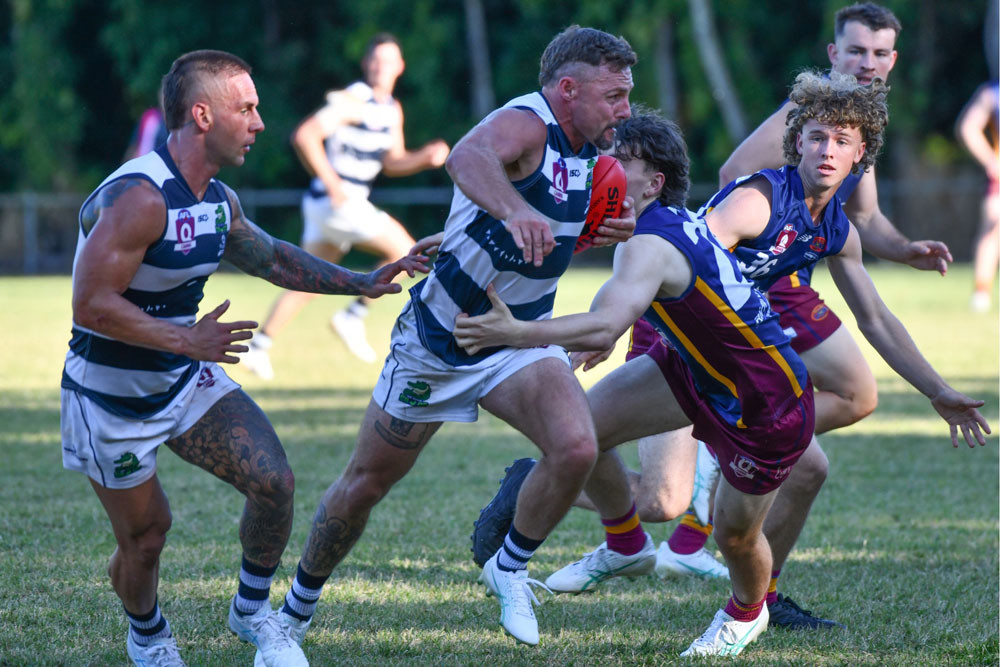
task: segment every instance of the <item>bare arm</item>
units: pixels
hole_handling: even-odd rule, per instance
[[[778,169],[786,163],[782,146],[787,116],[794,105],[790,102],[786,102],[750,134],[734,151],[719,170],[719,188],[723,187],[740,176],[753,173],[766,168]]]
[[[504,303],[498,299],[491,286],[487,291],[494,309],[478,317],[458,316],[454,331],[456,341],[472,354],[484,348],[502,345],[525,348],[546,344],[558,344],[570,350],[607,350],[643,314],[666,281],[678,293],[691,281],[691,272],[683,255],[672,245],[657,237],[643,235],[618,246],[616,250],[613,275],[600,289],[592,303],[590,312],[537,321],[522,321],[514,318]]]
[[[449,175],[466,196],[496,219],[503,221],[518,248],[522,250],[524,260],[540,267],[544,257],[554,249],[555,243],[551,230],[551,220],[528,204],[510,183],[532,173],[542,159],[546,142],[546,128],[544,122],[531,112],[514,109],[502,109],[495,112],[463,137],[456,145],[445,163]]]
[[[911,241],[902,234],[881,211],[878,202],[877,184],[874,167],[863,175],[856,189],[844,205],[845,212],[858,231],[861,243],[865,250],[880,258],[909,265],[920,270],[935,270],[944,275],[952,258],[947,246],[943,242],[929,240]]]
[[[763,177],[756,177],[737,187],[715,207],[705,215],[705,220],[711,230],[725,248],[730,248],[744,240],[757,238],[766,228],[771,216],[772,189],[769,182]]]
[[[221,324],[218,319],[228,307],[228,300],[206,315],[192,327],[179,326],[151,316],[122,296],[138,270],[148,247],[160,238],[166,223],[166,206],[162,195],[145,179],[123,179],[110,184],[101,191],[84,212],[85,227],[89,229],[88,242],[77,261],[74,273],[72,306],[74,323],[97,333],[130,344],[184,355],[199,360],[234,363],[239,359],[234,354],[248,348],[233,343],[252,337],[248,329],[258,326],[252,320]]]
[[[384,294],[398,292],[403,288],[391,280],[398,274],[404,271],[413,278],[415,272],[428,273],[427,256],[412,254],[365,274],[354,272],[311,255],[295,245],[273,238],[245,217],[238,198],[232,190],[227,189],[233,215],[224,258],[248,274],[260,277],[278,286],[300,291],[328,294],[362,295],[375,298]]]
[[[293,132],[291,142],[303,166],[309,174],[321,180],[332,202],[338,205],[347,200],[342,188],[342,181],[330,163],[325,146],[325,139],[341,126],[361,121],[363,108],[361,102],[345,91],[337,91],[330,95],[331,103],[307,117]]]
[[[436,139],[426,144],[416,151],[406,150],[403,129],[403,113],[401,107],[397,101],[396,106],[398,114],[398,121],[391,127],[392,139],[392,145],[390,149],[383,157],[383,168],[386,175],[396,177],[411,175],[425,169],[441,167],[444,163],[449,153],[449,147],[442,139]]]
[[[951,426],[952,442],[957,447],[957,429],[961,428],[965,440],[972,447],[977,440],[981,445],[986,443],[980,428],[989,434],[989,426],[977,409],[984,402],[969,398],[950,387],[923,357],[904,327],[888,309],[877,293],[874,286],[861,261],[861,247],[858,234],[852,229],[844,249],[837,255],[828,258],[828,264],[834,281],[856,318],[860,331],[882,357],[895,371],[929,399],[936,410]]]
[[[956,125],[956,132],[959,138],[973,156],[987,172],[989,176],[996,178],[1000,169],[995,148],[991,146],[984,132],[989,123],[998,103],[997,97],[994,89],[988,86],[981,86],[959,115]]]

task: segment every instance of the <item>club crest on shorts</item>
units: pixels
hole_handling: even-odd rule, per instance
[[[116,479],[122,478],[134,473],[142,467],[137,457],[132,452],[127,452],[114,461],[115,466],[113,474]]]
[[[729,462],[730,467],[739,478],[752,479],[757,471],[758,470],[756,464],[750,459],[741,455],[734,460]]]
[[[415,407],[426,407],[432,391],[431,387],[425,381],[408,381],[408,387],[403,390],[399,396],[399,401]]]

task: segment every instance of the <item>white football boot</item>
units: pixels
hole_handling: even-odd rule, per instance
[[[340,337],[350,352],[366,363],[372,363],[376,361],[377,355],[375,351],[367,341],[364,323],[362,319],[345,311],[339,311],[332,316],[330,324],[335,333]]]
[[[743,649],[765,631],[768,624],[769,615],[766,604],[762,608],[760,614],[757,619],[747,622],[741,622],[734,619],[723,610],[719,609],[705,633],[691,644],[687,650],[680,654],[681,657],[691,657],[717,655],[724,656],[735,656],[741,653]]]
[[[497,564],[497,553],[484,564],[479,580],[486,588],[488,596],[495,595],[501,603],[501,624],[506,632],[518,641],[530,645],[537,645],[539,641],[538,626],[532,604],[540,604],[530,586],[546,587],[541,582],[529,578],[527,570],[520,570],[512,572],[500,569]]]
[[[593,551],[584,555],[582,559],[564,567],[551,575],[546,580],[545,585],[553,591],[561,593],[577,593],[591,591],[601,582],[612,577],[623,576],[633,577],[651,574],[656,564],[656,548],[651,536],[646,532],[644,546],[638,553],[631,555],[623,555],[608,549],[606,542]]]
[[[128,632],[127,645],[127,654],[134,664],[139,667],[186,667],[180,656],[175,638],[171,637],[152,639],[147,646],[141,646],[135,643],[131,632]]]
[[[729,571],[725,564],[720,562],[709,552],[704,547],[691,554],[678,554],[672,551],[668,543],[664,540],[657,551],[655,570],[656,574],[662,578],[673,576],[694,576],[707,579],[712,578],[718,578],[729,579]]]
[[[299,645],[292,639],[288,627],[278,619],[278,614],[266,604],[252,615],[242,615],[236,612],[234,598],[229,610],[229,627],[241,640],[254,644],[258,650],[266,667],[308,667],[308,661]]]

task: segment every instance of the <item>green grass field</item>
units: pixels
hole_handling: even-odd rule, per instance
[[[926,400],[885,367],[862,340],[880,383],[880,406],[870,419],[822,438],[831,463],[830,477],[782,577],[782,589],[805,607],[848,624],[848,631],[823,633],[767,632],[739,658],[743,664],[878,665],[995,665],[998,661],[998,445],[994,435],[985,448],[952,450],[947,429]],[[375,510],[364,538],[330,580],[304,647],[313,664],[535,664],[622,665],[671,663],[701,633],[729,593],[724,582],[613,580],[591,596],[545,596],[538,612],[542,643],[534,649],[517,645],[499,629],[499,604],[485,596],[469,553],[470,526],[512,458],[533,454],[533,447],[505,424],[485,414],[477,424],[445,424],[414,469]],[[60,468],[59,379],[70,328],[69,278],[0,278],[0,328],[4,342],[0,383],[0,665],[124,665],[126,621],[104,572],[115,543],[103,511],[84,477]],[[272,593],[275,605],[287,589],[317,500],[345,463],[380,367],[353,360],[326,327],[327,316],[349,298],[327,297],[313,302],[277,340],[273,355],[277,378],[264,384],[235,367],[230,373],[267,411],[288,452],[297,479],[295,527]],[[162,482],[171,500],[174,522],[161,563],[160,601],[190,665],[251,665],[254,650],[231,635],[224,620],[239,568],[238,518],[243,500],[235,491],[163,450],[159,463]],[[956,266],[947,278],[882,265],[871,271],[888,304],[906,325],[926,356],[956,388],[987,401],[984,412],[996,429],[998,425],[998,316],[969,314],[966,308],[971,279],[968,267]],[[604,539],[594,515],[574,509],[534,558],[532,574],[541,579]],[[203,311],[230,297],[234,303],[225,319],[263,319],[277,289],[248,277],[226,273],[210,279]],[[572,270],[561,283],[558,313],[585,309],[607,271]],[[369,326],[373,344],[383,350],[404,297],[394,295],[375,304]],[[835,310],[854,323],[823,271],[816,282]],[[621,344],[614,360],[580,378],[588,386],[622,359]],[[657,541],[665,539],[671,526],[646,525]],[[635,461],[634,445],[623,447],[627,460]]]

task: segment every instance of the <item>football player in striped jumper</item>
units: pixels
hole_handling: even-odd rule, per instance
[[[625,40],[595,29],[571,26],[551,40],[540,60],[540,91],[513,99],[480,122],[457,143],[445,166],[455,183],[453,204],[443,232],[428,243],[439,244],[439,253],[429,277],[411,289],[411,299],[395,323],[387,359],[364,418],[351,460],[320,502],[281,616],[301,637],[312,618],[322,586],[362,534],[371,510],[409,470],[442,421],[476,421],[479,405],[513,426],[538,446],[543,455],[524,483],[517,514],[503,547],[485,564],[480,581],[500,600],[502,627],[520,642],[537,645],[539,637],[526,568],[529,558],[568,510],[591,469],[598,452],[584,394],[570,368],[565,350],[552,346],[524,350],[496,347],[469,355],[456,344],[451,331],[458,313],[480,314],[489,308],[486,286],[492,283],[523,319],[550,318],[558,278],[566,270],[583,227],[590,196],[589,176],[599,147],[610,147],[617,123],[628,117],[634,52]],[[631,211],[602,225],[598,245],[628,239],[635,224]]]
[[[105,180],[83,204],[73,274],[73,329],[62,377],[62,443],[64,467],[86,473],[108,516],[118,545],[107,570],[128,619],[127,654],[137,665],[183,665],[174,637],[158,603],[159,559],[171,521],[169,504],[156,472],[157,450],[163,443],[184,460],[212,473],[247,496],[239,528],[243,551],[238,590],[230,606],[229,628],[243,640],[255,643],[266,665],[306,665],[306,658],[267,604],[270,583],[288,539],[292,521],[294,481],[284,451],[266,416],[218,364],[236,362],[256,322],[220,322],[229,305],[228,300],[197,319],[204,284],[223,258],[239,268],[281,286],[325,293],[378,295],[401,291],[393,279],[400,271],[428,270],[420,256],[410,256],[369,274],[358,274],[315,258],[291,244],[270,238],[245,217],[234,191],[213,178],[222,166],[241,166],[263,126],[249,65],[238,57],[221,51],[194,51],[177,58],[162,82],[162,98],[170,137],[159,149],[125,163]]]
[[[784,220],[808,218],[810,227],[839,230],[829,241],[831,268],[851,307],[870,328],[872,342],[896,371],[922,391],[950,426],[953,445],[958,446],[957,428],[972,447],[990,429],[976,408],[983,404],[957,392],[935,373],[879,299],[863,267],[857,234],[840,211],[833,192],[866,149],[859,128],[828,123],[829,117],[802,113],[793,125],[793,148],[800,153],[799,178],[755,178],[718,203],[716,227],[683,209],[687,172],[675,166],[687,159],[677,126],[651,114],[637,115],[621,126],[615,152],[624,165],[639,216],[634,237],[616,249],[613,277],[600,289],[588,313],[535,322],[521,320],[489,289],[493,309],[480,317],[459,316],[454,336],[471,353],[498,343],[523,347],[554,343],[579,351],[608,349],[640,315],[670,342],[622,365],[587,392],[602,453],[585,488],[603,517],[614,517],[634,506],[625,467],[612,448],[621,443],[691,424],[696,437],[710,444],[722,465],[716,504],[715,536],[731,574],[732,595],[702,635],[681,656],[737,655],[768,626],[766,598],[772,554],[761,527],[778,490],[813,439],[815,411],[812,387],[804,364],[792,348],[761,288],[743,273],[743,259],[728,250],[752,227],[766,227],[772,211],[789,213]],[[609,556],[607,543],[548,579],[598,580],[612,574],[618,559]],[[869,130],[884,125],[884,93],[855,86],[852,102],[867,102]],[[825,103],[822,78],[803,73],[796,84]],[[787,250],[791,263],[806,262],[820,244],[808,242]],[[781,180],[791,180],[800,197],[778,201]],[[865,135],[877,148],[878,138]]]
[[[404,176],[443,165],[450,148],[439,138],[412,152],[405,147],[402,106],[391,94],[405,67],[398,39],[388,33],[378,33],[368,42],[361,65],[365,80],[326,94],[326,104],[303,121],[294,132],[291,141],[305,169],[314,177],[302,200],[303,231],[300,245],[303,249],[330,262],[337,262],[354,246],[381,256],[383,264],[406,254],[415,242],[401,223],[369,202],[372,183],[381,172],[389,176]],[[287,290],[276,299],[266,320],[241,363],[265,381],[274,378],[269,352],[274,338],[316,294]],[[349,306],[333,315],[329,324],[353,354],[369,364],[376,361],[376,352],[367,341],[364,322],[370,299],[362,295]]]

